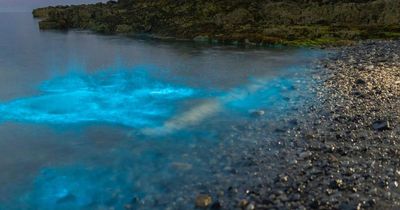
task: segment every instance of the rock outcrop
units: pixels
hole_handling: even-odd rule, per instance
[[[272,43],[293,44],[315,44],[334,43],[367,38],[387,38],[400,37],[400,0],[255,0],[251,1],[243,0],[120,0],[90,5],[48,7],[34,10],[32,15],[42,19],[39,25],[41,29],[67,29],[72,28],[87,29],[102,33],[137,34],[145,34],[160,37],[173,37],[177,39],[191,39],[203,41],[218,41],[224,43],[248,43],[268,44]]]

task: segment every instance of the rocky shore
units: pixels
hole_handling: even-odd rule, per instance
[[[232,139],[233,146],[222,149],[221,162],[228,159],[232,167],[225,167],[222,172],[216,172],[216,181],[209,183],[203,183],[205,190],[197,192],[199,196],[195,199],[193,194],[186,197],[204,209],[338,209],[342,210],[365,209],[400,209],[400,160],[398,156],[400,152],[400,125],[398,124],[400,116],[400,41],[366,41],[350,47],[333,49],[331,55],[317,63],[313,72],[315,82],[311,87],[317,98],[289,116],[273,123],[261,120],[252,123],[223,139]],[[247,139],[256,145],[237,143]],[[238,150],[234,145],[243,145]]]
[[[400,108],[400,41],[367,41],[351,47],[336,49],[335,53],[319,63],[315,76],[319,83],[314,86],[318,99],[307,111],[295,117],[297,124],[294,128],[286,130],[280,141],[282,146],[276,155],[277,159],[286,159],[278,164],[282,165],[274,177],[262,177],[264,183],[250,189],[247,199],[249,203],[253,202],[254,207],[243,209],[400,209],[400,203],[400,160],[398,156],[400,152],[400,128],[399,124]]]
[[[33,16],[42,19],[38,25],[42,30],[53,29],[84,29],[106,34],[124,34],[134,36],[148,36],[158,38],[166,38],[190,40],[213,43],[250,45],[268,45],[273,44],[296,45],[342,45],[350,43],[356,40],[374,38],[393,38],[400,37],[400,0],[278,0],[255,0],[250,2],[241,0],[200,0],[182,1],[172,0],[120,0],[88,5],[63,6],[40,8],[33,11]]]

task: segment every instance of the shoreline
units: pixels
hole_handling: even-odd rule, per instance
[[[255,193],[252,200],[255,204],[256,209],[268,209],[272,208],[289,209],[398,209],[400,205],[399,189],[400,173],[400,162],[397,157],[400,152],[399,140],[400,128],[398,121],[400,117],[400,53],[400,41],[366,41],[354,46],[335,49],[336,53],[321,61],[316,67],[320,83],[315,88],[319,105],[313,106],[300,115],[298,126],[288,131],[285,140],[288,147],[280,151],[279,157],[289,159],[284,168],[279,175],[270,180],[267,185],[256,187]]]
[[[241,209],[245,210],[264,209],[394,209],[400,208],[400,161],[397,157],[400,153],[400,127],[398,123],[400,118],[400,41],[365,41],[353,46],[332,49],[332,53],[316,62],[311,73],[315,82],[311,88],[316,97],[314,101],[310,101],[300,110],[271,123],[262,120],[248,123],[245,128],[237,131],[233,141],[252,140],[257,144],[226,153],[229,160],[237,165],[229,168],[233,174],[217,178],[215,184],[206,184],[208,190],[198,193],[207,195],[214,200],[206,209]],[[196,194],[191,197],[193,202]]]

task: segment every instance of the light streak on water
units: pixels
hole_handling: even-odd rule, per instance
[[[196,106],[185,112],[180,114],[165,122],[162,126],[155,128],[147,128],[143,129],[143,132],[148,135],[164,135],[172,133],[200,123],[209,117],[218,113],[230,106],[237,110],[245,113],[252,108],[258,107],[262,104],[268,103],[271,105],[278,100],[282,100],[281,93],[292,86],[293,81],[284,78],[272,79],[268,77],[251,80],[246,86],[235,88],[221,96],[211,99]],[[268,105],[263,107],[268,107]]]

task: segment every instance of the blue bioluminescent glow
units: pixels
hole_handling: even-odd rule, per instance
[[[111,170],[95,167],[87,167],[77,165],[65,167],[43,169],[33,184],[33,190],[24,195],[19,198],[19,203],[27,205],[23,208],[32,209],[40,209],[44,210],[51,209],[89,209],[101,206],[112,206],[121,208],[132,199],[132,196],[134,179],[127,180],[127,174],[121,173],[115,173]]]
[[[192,183],[195,176],[199,182],[206,182],[212,175],[208,167],[210,162],[205,161],[210,154],[207,149],[215,146],[214,134],[224,127],[231,125],[229,120],[241,119],[245,116],[250,117],[249,110],[262,109],[266,111],[265,118],[272,118],[290,110],[292,104],[299,106],[305,100],[301,91],[308,87],[302,84],[303,79],[291,73],[306,70],[296,69],[278,77],[264,77],[250,78],[245,84],[225,90],[211,87],[196,88],[152,76],[159,75],[158,69],[140,66],[132,69],[121,68],[96,72],[92,74],[75,72],[45,81],[37,87],[41,94],[21,98],[0,104],[0,120],[48,124],[74,124],[91,122],[122,125],[140,132],[123,135],[124,141],[104,150],[92,146],[88,147],[79,146],[80,150],[75,155],[77,160],[57,165],[50,164],[40,167],[28,190],[17,197],[0,205],[0,209],[39,209],[43,210],[58,209],[124,209],[127,204],[134,209],[165,209],[166,203],[176,198],[168,195],[181,191],[182,183]],[[213,125],[215,117],[228,121]],[[186,206],[179,209],[191,209]],[[208,127],[208,121],[213,127]]]
[[[10,120],[43,123],[49,123],[62,124],[71,123],[94,122],[113,123],[133,127],[154,126],[160,123],[164,119],[169,118],[173,113],[176,108],[176,103],[182,99],[187,99],[198,95],[197,90],[187,87],[165,83],[151,78],[148,74],[146,68],[139,68],[128,71],[107,71],[92,75],[76,73],[74,73],[47,81],[40,85],[40,95],[19,99],[0,105],[0,115],[2,120]]]
[[[181,130],[191,125],[197,124],[209,117],[223,111],[228,111],[232,113],[248,113],[250,109],[265,108],[281,108],[287,105],[284,94],[293,87],[294,81],[285,77],[271,78],[257,78],[250,80],[247,84],[233,88],[227,91],[195,88],[163,81],[150,76],[150,72],[158,70],[142,66],[137,68],[102,71],[94,74],[72,73],[43,82],[39,87],[40,95],[17,99],[0,105],[0,120],[7,121],[15,121],[57,124],[68,124],[94,122],[117,124],[140,129],[146,134],[157,135],[169,133]],[[203,101],[182,109],[182,104],[193,99],[203,99]]]

